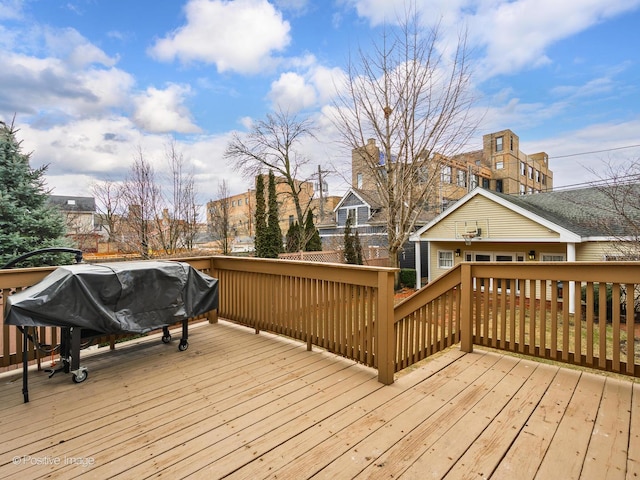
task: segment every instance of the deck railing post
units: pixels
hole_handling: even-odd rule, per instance
[[[218,322],[218,309],[215,309],[210,311],[206,313],[208,320],[209,324],[217,324]],[[215,272],[215,261],[214,257],[210,257],[209,261],[210,263],[210,275],[215,278],[216,277]],[[220,288],[220,286],[217,287]]]
[[[472,317],[473,305],[473,283],[471,265],[470,263],[461,263],[461,281],[460,285],[461,305],[460,311],[461,329],[461,350],[468,353],[473,352],[473,321]]]
[[[395,367],[395,356],[394,309],[394,271],[380,271],[378,274],[378,296],[376,312],[377,346],[378,381],[386,385],[391,385],[394,381]]]

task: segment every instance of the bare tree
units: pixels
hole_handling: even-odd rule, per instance
[[[156,182],[155,173],[151,165],[144,155],[142,149],[138,148],[123,189],[123,203],[127,208],[126,219],[127,235],[123,237],[128,244],[138,250],[143,258],[149,258],[152,245],[152,230],[154,225],[160,197],[160,189]]]
[[[453,51],[444,54],[440,50],[444,40],[438,25],[425,29],[418,14],[412,8],[399,21],[399,27],[386,27],[379,42],[373,45],[371,52],[359,49],[355,60],[349,61],[345,83],[336,96],[334,121],[340,132],[344,145],[361,153],[367,173],[375,185],[373,194],[377,198],[384,213],[389,254],[392,266],[398,267],[398,251],[408,239],[426,206],[436,198],[436,187],[442,158],[459,153],[476,130],[478,122],[471,119],[473,101],[466,35],[460,35]],[[381,150],[365,148],[370,138],[376,140]]]
[[[294,204],[299,225],[304,225],[305,217],[313,195],[303,199],[302,193],[306,183],[311,177],[303,177],[303,167],[309,163],[309,159],[295,149],[306,137],[314,138],[313,128],[310,119],[299,119],[294,115],[279,110],[275,113],[267,115],[266,120],[258,121],[245,137],[235,133],[227,147],[224,157],[235,160],[245,175],[252,178],[267,170],[273,171],[275,175],[282,178],[288,187],[287,192]]]
[[[231,250],[231,230],[230,221],[229,188],[225,179],[218,183],[217,198],[216,202],[210,202],[211,208],[209,213],[210,219],[210,229],[213,237],[218,240],[223,255],[228,255]]]
[[[603,168],[589,170],[599,179],[591,184],[599,195],[594,197],[591,201],[592,210],[588,213],[591,222],[607,235],[617,240],[611,243],[612,255],[621,259],[640,260],[640,159],[632,159],[625,162],[614,160],[605,161]]]
[[[193,172],[185,170],[185,160],[183,155],[178,149],[174,140],[166,146],[165,156],[168,163],[170,188],[168,196],[161,196],[156,203],[155,221],[160,243],[165,253],[171,254],[180,248],[193,249],[193,240],[197,231],[198,207],[195,200],[196,194]]]
[[[118,221],[122,214],[121,208],[122,204],[122,189],[120,185],[110,180],[103,180],[105,181],[95,182],[91,185],[91,191],[96,201],[96,208],[101,225],[106,231],[109,243],[116,242],[117,238]]]

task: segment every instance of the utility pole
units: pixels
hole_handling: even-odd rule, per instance
[[[319,218],[322,219],[324,218],[324,197],[323,193],[324,189],[322,177],[322,172],[321,167],[322,166],[318,165],[318,173],[319,195],[319,201],[320,207]]]

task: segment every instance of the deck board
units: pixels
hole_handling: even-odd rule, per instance
[[[202,324],[191,327],[189,350],[177,352],[177,342],[164,346],[155,335],[118,345],[113,352],[106,349],[82,353],[82,364],[89,368],[89,379],[78,386],[62,373],[50,379],[42,372],[30,372],[30,404],[22,403],[20,371],[0,375],[0,478],[207,478],[251,479],[356,478],[571,478],[637,478],[640,466],[640,384],[624,379],[577,371],[479,349],[469,354],[452,348],[397,376],[395,384],[385,387],[377,381],[377,372],[317,348],[307,352],[305,344],[267,333],[255,335],[253,331],[221,320],[217,325]],[[64,464],[80,458],[91,465]]]

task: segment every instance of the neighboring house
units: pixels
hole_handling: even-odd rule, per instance
[[[420,246],[427,244],[428,280],[432,280],[462,261],[522,262],[531,261],[585,261],[638,260],[640,252],[640,208],[637,200],[640,196],[640,184],[617,187],[618,191],[601,187],[593,187],[528,195],[507,195],[479,188],[470,192],[411,236],[411,240]],[[619,213],[619,202],[625,199],[634,199],[636,203],[627,201],[625,215]]]
[[[66,229],[66,236],[72,239],[78,248],[82,249],[85,252],[92,252],[97,251],[97,247],[100,236],[96,228],[96,203],[93,197],[50,195],[48,199],[49,204],[56,206],[62,213],[65,219]]]
[[[347,218],[351,218],[351,225],[352,233],[358,232],[358,236],[366,258],[373,258],[388,257],[387,249],[388,243],[386,229],[386,212],[376,200],[376,196],[362,190],[351,188],[343,196],[334,208],[334,215],[331,221],[317,225],[323,245],[323,250],[338,250],[343,247],[344,239],[344,234]],[[401,268],[414,268],[415,259],[414,250],[408,243],[405,248],[399,252]]]

